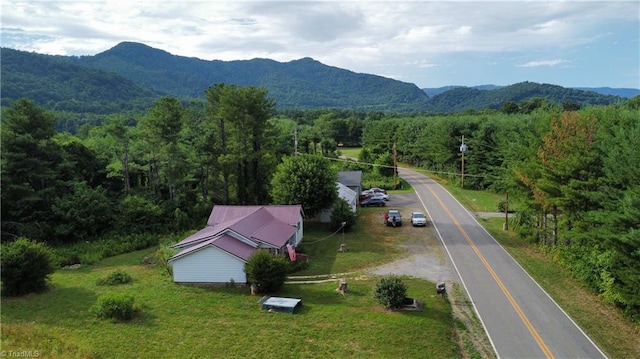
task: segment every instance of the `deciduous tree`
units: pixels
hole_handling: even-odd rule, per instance
[[[294,157],[284,157],[282,163],[278,166],[271,182],[271,194],[275,204],[301,204],[307,218],[312,218],[325,209],[331,208],[337,197],[337,174],[332,169],[329,160],[318,156],[306,155],[301,155]]]

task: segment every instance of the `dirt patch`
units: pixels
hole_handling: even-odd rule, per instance
[[[409,276],[428,280],[436,283],[445,281],[447,288],[447,297],[451,304],[454,320],[453,326],[458,346],[458,352],[462,358],[496,358],[495,354],[482,325],[478,319],[473,307],[461,285],[456,272],[434,228],[429,223],[427,227],[411,227],[410,215],[412,211],[424,211],[415,194],[400,194],[392,196],[387,204],[387,208],[395,208],[400,209],[404,224],[402,228],[390,228],[389,231],[401,230],[409,233],[411,240],[401,244],[401,248],[407,251],[407,257],[373,268],[368,272],[378,275],[396,274]]]

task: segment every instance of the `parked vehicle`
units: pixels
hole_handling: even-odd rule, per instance
[[[372,188],[362,191],[361,195],[367,195],[375,193],[378,193],[387,194],[387,190],[375,187],[373,188]]]
[[[427,219],[423,212],[412,212],[411,215],[411,222],[413,226],[426,226],[427,224]]]
[[[374,193],[370,195],[370,198],[380,198],[386,201],[389,200],[389,195],[384,193]]]
[[[378,197],[371,197],[373,198],[366,199],[362,201],[361,201],[360,205],[363,207],[374,207],[372,206],[378,207],[382,207],[386,205],[385,201],[382,198]]]
[[[396,227],[402,225],[402,217],[398,209],[389,209],[385,215],[385,217],[384,221],[387,226],[392,226]]]

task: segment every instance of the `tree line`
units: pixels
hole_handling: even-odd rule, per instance
[[[2,110],[2,239],[7,240],[23,237],[52,244],[63,244],[90,240],[109,233],[157,233],[189,230],[203,226],[214,203],[244,205],[274,203],[272,181],[283,158],[297,153],[337,157],[337,148],[344,143],[359,144],[364,114],[347,111],[318,111],[305,115],[292,110],[290,117],[275,113],[275,105],[263,88],[218,84],[210,86],[202,100],[185,103],[170,95],[156,100],[150,109],[138,115],[127,112],[108,116],[93,124],[81,126],[75,134],[55,131],[57,118],[54,113],[36,105],[30,99],[20,99]],[[318,209],[318,203],[304,212],[312,217]]]

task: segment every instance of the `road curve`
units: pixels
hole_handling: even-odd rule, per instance
[[[498,358],[606,358],[605,354],[595,345],[577,325],[478,222],[475,217],[441,186],[429,178],[417,172],[399,167],[399,175],[412,185],[430,218],[485,329]]]

